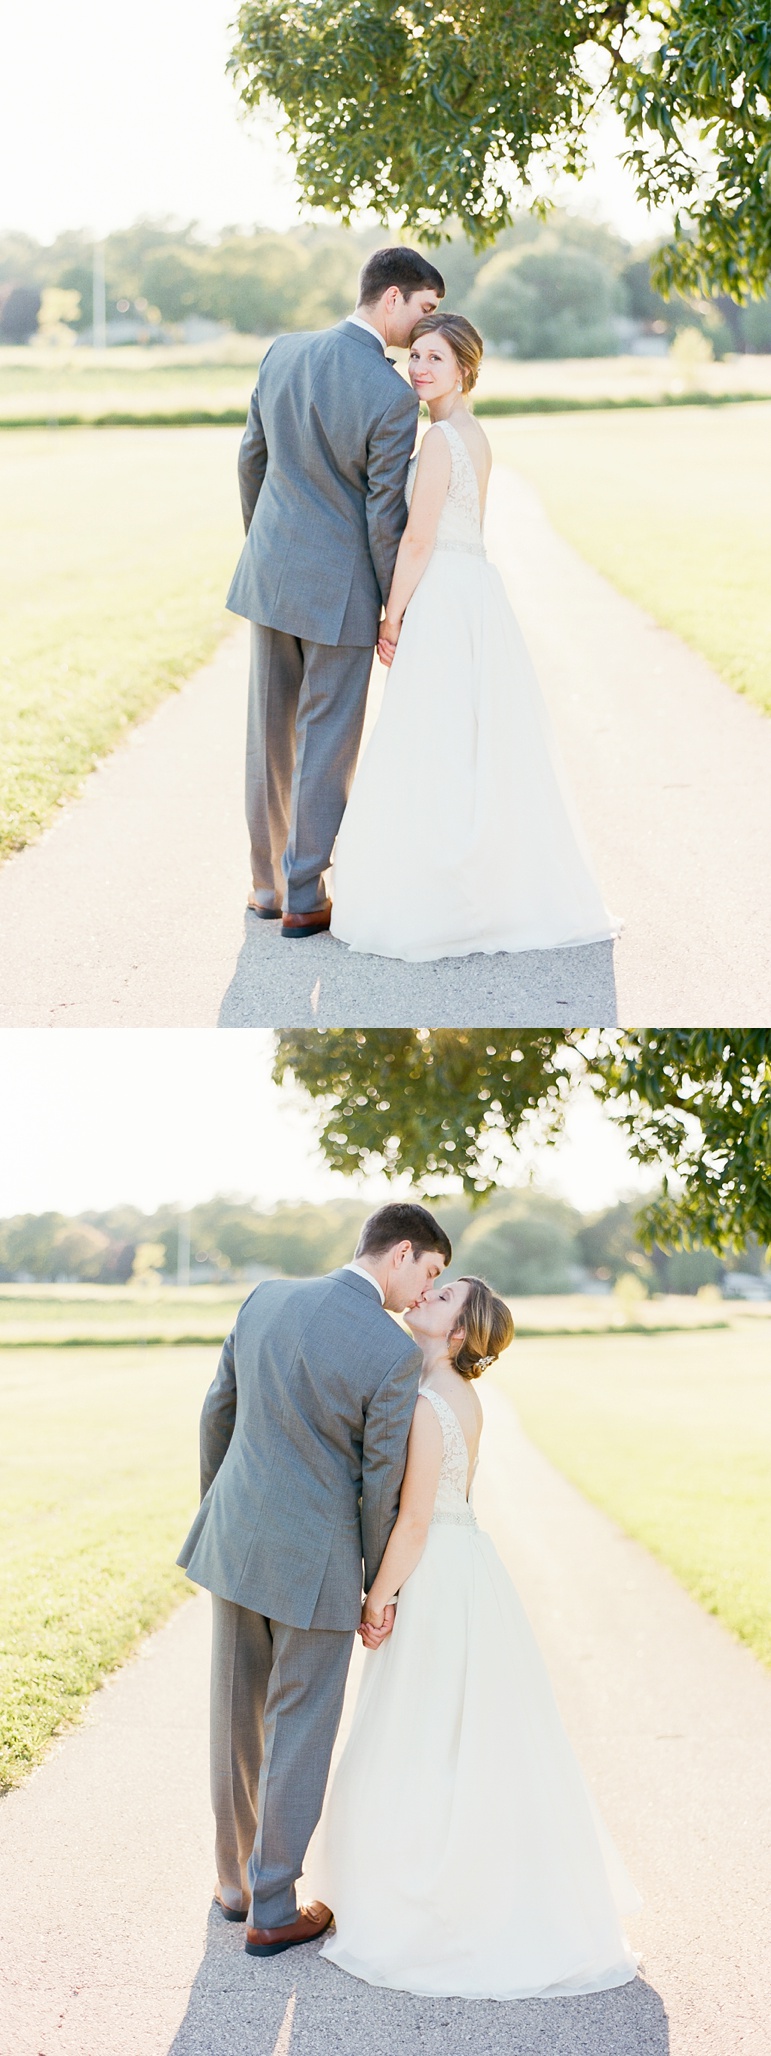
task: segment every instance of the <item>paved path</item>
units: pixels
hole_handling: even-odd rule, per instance
[[[213,1025],[242,940],[246,867],[242,802],[247,632],[227,638],[214,660],[160,706],[86,781],[83,797],[66,809],[41,841],[10,860],[0,872],[0,1026],[160,1027]]]
[[[554,534],[531,490],[502,465],[494,475],[488,530],[491,553],[502,566],[549,699],[607,898],[627,923],[614,957],[610,946],[409,966],[349,954],[327,937],[292,945],[244,911],[246,864],[241,795],[246,665],[245,633],[238,629],[213,660],[102,765],[40,843],[9,862],[0,875],[0,1025],[146,1026],[429,1025],[720,1024],[765,1025],[771,1017],[771,962],[767,882],[771,866],[771,723],[722,683],[704,662],[617,593]]]
[[[771,1880],[771,1678],[642,1551],[581,1499],[523,1439],[506,1396],[489,1384],[484,1398],[488,1424],[477,1506],[517,1581],[544,1649],[568,1726],[620,1847],[646,1898],[632,1939],[643,1952],[645,1975],[621,1991],[586,1999],[504,2005],[420,2000],[350,1982],[309,1948],[260,1965],[244,1956],[240,1931],[209,1906],[213,1874],[206,1763],[208,1602],[203,1596],[184,1608],[93,1701],[87,1724],[63,1741],[27,1785],[0,1804],[0,2018],[1,2056],[308,2056],[525,2056],[766,2056],[771,2001],[767,1922]]]
[[[535,494],[509,470],[497,469],[494,555],[505,570],[508,588],[554,713],[581,812],[608,902],[627,924],[615,954],[619,1019],[623,1025],[717,1025],[728,1020],[763,1026],[771,1019],[771,903],[768,888],[771,847],[771,721],[723,682],[705,661],[619,593],[554,532]]]

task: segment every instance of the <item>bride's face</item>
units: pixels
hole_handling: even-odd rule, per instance
[[[456,393],[460,380],[459,366],[448,340],[440,332],[432,332],[417,338],[411,346],[408,369],[410,380],[418,398],[430,404]]]
[[[469,1289],[465,1281],[446,1282],[425,1294],[419,1303],[409,1310],[403,1318],[418,1343],[422,1346],[432,1341],[448,1339],[458,1328],[461,1323],[462,1311]]]

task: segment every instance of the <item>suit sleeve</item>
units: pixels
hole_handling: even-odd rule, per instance
[[[362,1471],[361,1521],[365,1592],[369,1590],[376,1574],[397,1515],[400,1491],[405,1467],[408,1437],[416,1402],[422,1357],[416,1346],[404,1352],[391,1367],[375,1393],[366,1414],[363,1443]]]
[[[414,445],[418,413],[418,400],[395,372],[393,381],[401,388],[370,436],[368,450],[366,511],[369,546],[384,606],[390,591],[398,547],[407,519],[405,491],[409,461]]]
[[[204,1498],[220,1468],[228,1449],[235,1425],[237,1400],[234,1355],[234,1329],[224,1342],[216,1375],[204,1399],[200,1423],[200,1458],[201,1498]]]
[[[239,488],[245,529],[248,533],[267,466],[267,444],[261,415],[258,383],[255,387],[251,399],[246,429],[240,447],[238,465]]]

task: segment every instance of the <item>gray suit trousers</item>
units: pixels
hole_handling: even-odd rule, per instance
[[[360,744],[373,651],[368,647],[333,646],[311,642],[252,622],[246,769],[246,812],[251,844],[253,889],[258,902],[267,907],[310,913],[326,900],[322,874],[327,867],[350,789]]]
[[[273,1621],[245,1607],[212,1595],[213,1625],[211,1692],[211,1792],[216,1825],[216,1866],[224,1900],[238,1911],[249,1900],[251,1925],[277,1927],[291,1925],[298,1911],[295,1888],[312,1834],[320,1816],[340,1716],[355,1631],[296,1629]]]

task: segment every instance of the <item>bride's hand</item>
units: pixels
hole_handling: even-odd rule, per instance
[[[381,1609],[372,1609],[366,1601],[362,1610],[362,1619],[358,1632],[366,1649],[377,1649],[392,1631],[396,1610],[395,1605],[389,1603]]]
[[[400,623],[389,621],[387,617],[381,624],[378,641],[378,655],[381,662],[388,669],[393,660],[400,633]]]

